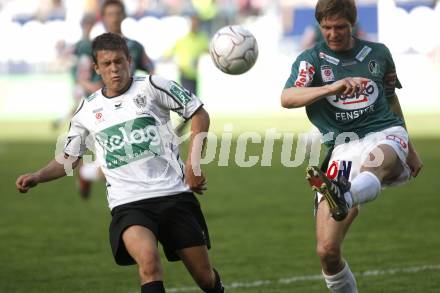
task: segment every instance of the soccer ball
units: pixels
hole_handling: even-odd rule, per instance
[[[216,67],[225,73],[235,75],[241,74],[246,72],[251,68],[252,68],[256,61],[258,56],[258,48],[256,39],[248,30],[238,25],[233,25],[224,27],[217,31],[213,37],[210,44],[210,55]]]

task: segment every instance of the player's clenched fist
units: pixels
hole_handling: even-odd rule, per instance
[[[18,177],[16,181],[16,188],[19,192],[24,193],[26,193],[30,188],[34,187],[39,183],[38,181],[38,177],[33,173],[27,173],[29,174],[25,174]]]
[[[195,193],[199,194],[203,194],[206,189],[207,191],[207,181],[203,174],[201,174],[198,176],[194,174],[194,171],[191,165],[187,163],[185,167],[185,180],[190,189]]]

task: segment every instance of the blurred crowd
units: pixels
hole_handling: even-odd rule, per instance
[[[222,18],[234,23],[239,18],[246,17],[252,15],[259,15],[271,1],[267,0],[122,0],[127,10],[127,16],[135,19],[139,19],[146,16],[162,17],[170,15],[184,15],[196,10],[203,19]],[[94,13],[99,20],[99,11],[102,4],[103,0],[40,0],[36,1],[20,0],[0,0],[0,14],[3,17],[7,16],[12,20],[22,24],[33,20],[37,20],[42,22],[68,19],[70,11],[82,10],[82,13]]]
[[[100,9],[104,0],[0,0],[0,34],[9,41],[0,48],[0,73],[57,72],[68,67],[65,50],[82,38],[81,23],[85,16],[94,18],[94,27],[91,32],[92,38],[104,31]],[[197,14],[200,19],[200,28],[209,38],[219,28],[225,25],[239,23],[250,17],[263,14],[267,7],[277,2],[266,0],[121,0],[125,6],[126,18],[122,26],[123,34],[140,42],[154,59],[158,59],[192,28],[188,17]],[[29,50],[29,43],[32,43],[32,50]]]
[[[210,38],[217,29],[228,24],[247,24],[251,21],[260,21],[261,25],[253,26],[259,38],[268,38],[263,43],[274,43],[275,36],[292,42],[289,51],[307,46],[307,33],[316,30],[313,14],[307,14],[307,11],[312,11],[317,0],[121,0],[124,4],[127,16],[122,24],[122,31],[124,35],[141,43],[153,60],[161,59],[175,44],[191,30],[190,16],[196,14],[200,17],[200,29]],[[69,65],[64,53],[68,47],[76,43],[82,37],[81,22],[85,16],[93,16],[93,27],[89,33],[92,38],[105,31],[100,13],[100,8],[104,0],[0,0],[0,33],[5,41],[0,48],[0,73],[55,72],[65,71]],[[430,53],[438,41],[438,29],[440,25],[438,15],[440,8],[434,9],[437,0],[386,0],[382,2],[401,4],[427,5],[423,8],[404,11],[401,9],[387,16],[395,24],[392,32],[384,35],[391,48],[405,52],[412,48],[417,52]],[[377,41],[377,11],[374,22],[368,18],[369,23],[375,22],[373,32],[367,31],[367,38]],[[360,9],[366,6],[374,6],[381,0],[357,0]],[[411,33],[421,27],[434,38],[423,38],[424,34]],[[264,19],[269,14],[273,15],[270,35],[262,31],[268,31],[268,18]],[[411,39],[397,36],[400,31],[404,37],[407,31],[414,35]],[[369,27],[361,25],[361,30]],[[277,25],[282,25],[278,31]],[[396,31],[396,27],[402,28]]]

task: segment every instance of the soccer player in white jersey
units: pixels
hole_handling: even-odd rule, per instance
[[[394,89],[401,86],[396,74],[395,66],[390,51],[382,44],[360,40],[352,35],[352,30],[357,14],[354,0],[319,0],[316,5],[315,16],[325,40],[299,55],[293,65],[291,74],[282,93],[281,100],[283,107],[290,108],[305,107],[309,120],[322,132],[324,143],[329,147],[328,162],[324,163],[322,170],[314,166],[307,168],[307,177],[312,188],[316,191],[316,220],[317,250],[326,284],[332,293],[352,293],[357,292],[356,282],[346,260],[342,258],[341,246],[345,236],[358,211],[358,205],[376,199],[382,187],[405,183],[412,176],[416,177],[422,167],[422,162],[409,139],[400,105]]]
[[[204,292],[219,293],[224,291],[219,275],[210,262],[208,255],[210,244],[208,230],[198,201],[192,192],[201,193],[206,189],[206,181],[197,162],[201,151],[200,134],[207,133],[209,126],[209,117],[199,99],[174,82],[156,76],[132,77],[130,73],[131,60],[125,40],[116,34],[106,33],[95,38],[92,45],[95,70],[102,78],[104,87],[82,101],[71,121],[71,125],[63,154],[38,171],[20,176],[16,182],[16,188],[23,193],[40,183],[51,181],[66,175],[66,167],[75,167],[91,141],[107,181],[107,197],[112,216],[110,227],[110,243],[116,263],[120,265],[138,264],[142,293],[164,293],[163,276],[157,245],[158,240],[162,245],[168,261],[182,260],[195,281]],[[170,109],[186,119],[191,119],[191,138],[189,154],[185,166],[180,159],[178,149],[169,126]]]
[[[143,45],[136,41],[137,40],[130,39],[123,35],[122,30],[122,23],[126,17],[125,6],[123,2],[118,0],[104,0],[101,6],[100,13],[102,22],[107,32],[110,32],[121,36],[125,39],[132,60],[131,65],[131,73],[134,74],[138,70],[150,74],[154,74],[154,63],[146,53]],[[90,163],[83,162],[84,164],[79,167],[78,175],[79,191],[82,198],[85,199],[89,198],[91,191],[92,183],[95,181],[99,181],[104,179],[104,175],[99,167],[99,162],[94,161]]]

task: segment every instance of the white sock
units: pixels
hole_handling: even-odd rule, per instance
[[[363,171],[351,182],[351,186],[350,191],[344,194],[346,200],[350,208],[358,204],[362,204],[373,200],[377,197],[380,192],[381,188],[381,183],[377,177],[371,172],[367,171]]]
[[[79,171],[80,172],[80,176],[89,181],[98,181],[100,178],[99,165],[96,161],[91,163],[86,163],[82,165]]]
[[[327,286],[330,290],[330,292],[335,293],[357,293],[357,287],[355,278],[348,265],[346,262],[344,268],[340,272],[335,275],[326,275],[323,271],[323,275]]]

